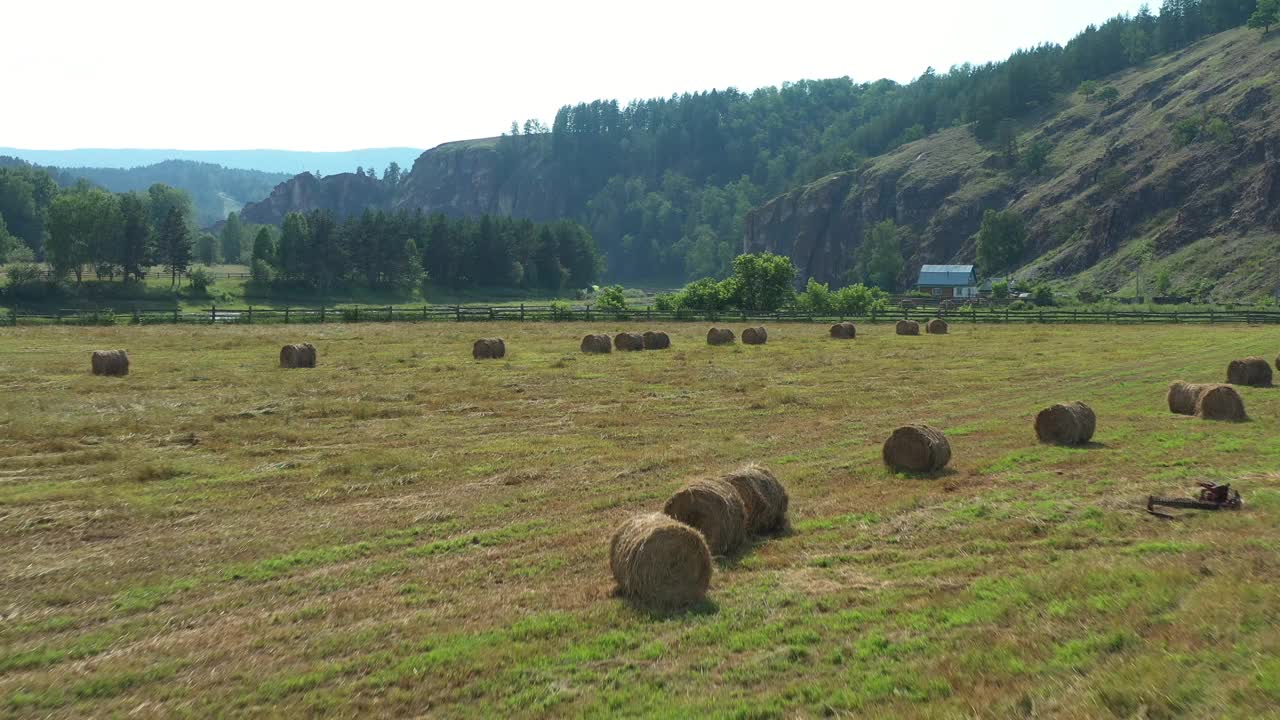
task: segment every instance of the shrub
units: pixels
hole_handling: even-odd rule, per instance
[[[256,258],[252,260],[251,269],[251,276],[253,281],[259,283],[267,283],[271,282],[273,273],[273,267],[262,258]]]
[[[859,284],[855,284],[841,289],[831,295],[831,308],[842,315],[863,315],[868,314],[873,310],[879,311],[888,308],[889,294],[882,289]]]
[[[657,310],[662,313],[674,313],[678,311],[680,307],[679,302],[681,296],[677,293],[665,293],[657,295],[654,299],[654,305]]]
[[[198,293],[205,294],[214,282],[213,276],[205,267],[195,267],[188,275],[188,280],[191,287]]]
[[[993,282],[992,287],[992,296],[998,299],[1008,299],[1010,288],[1008,281],[1002,280],[1000,281]]]
[[[1025,310],[1029,307],[1027,303],[1021,300],[1016,300],[1009,305],[1009,309],[1015,311],[1020,311]]]
[[[1175,123],[1173,130],[1173,138],[1176,146],[1183,147],[1195,141],[1201,132],[1201,124],[1199,120],[1195,118],[1187,118]]]
[[[807,282],[805,290],[796,296],[795,304],[800,311],[818,315],[830,313],[832,309],[832,294],[827,284],[820,284],[811,277]]]
[[[624,312],[627,307],[627,301],[624,289],[619,285],[616,285],[604,288],[599,292],[596,305],[599,310],[609,312]]]
[[[1033,302],[1038,306],[1052,306],[1056,304],[1053,291],[1047,285],[1037,285],[1031,292]]]
[[[1119,99],[1119,91],[1113,86],[1108,85],[1100,89],[1097,93],[1097,99],[1108,105],[1109,105]]]
[[[680,307],[708,313],[713,313],[721,311],[727,308],[735,291],[732,279],[718,282],[709,278],[704,278],[689,284],[678,295]]]
[[[1096,304],[1101,301],[1102,293],[1096,290],[1087,288],[1082,288],[1077,291],[1077,298],[1080,303],[1089,305]]]
[[[557,320],[563,320],[572,319],[572,309],[569,303],[565,301],[552,301],[549,305],[551,313],[552,319]]]
[[[41,278],[41,269],[37,265],[30,263],[14,263],[6,266],[6,287],[13,288],[36,284]]]
[[[1215,118],[1207,124],[1204,132],[1216,142],[1220,144],[1225,144],[1231,142],[1233,134],[1229,125],[1223,118]]]

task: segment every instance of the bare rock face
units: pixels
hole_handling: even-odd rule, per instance
[[[862,170],[834,174],[776,198],[747,215],[744,252],[768,251],[790,256],[798,269],[797,282],[800,287],[811,277],[822,283],[843,284],[856,259],[863,240],[874,225],[888,218],[912,231],[913,242],[906,249],[910,257],[901,282],[911,281],[919,264],[944,261],[964,252],[979,227],[984,210],[1003,208],[1012,197],[1002,172],[987,166],[991,154],[979,146],[967,129],[953,129],[922,142],[912,143],[880,158]]]
[[[241,212],[242,220],[249,223],[268,224],[280,224],[287,213],[328,209],[340,220],[359,214],[366,208],[386,208],[391,194],[383,183],[375,178],[351,173],[344,173],[317,178],[310,173],[303,173],[277,186],[267,198],[260,202],[247,204]]]
[[[455,216],[476,216],[487,214],[525,218],[537,221],[546,221],[567,215],[564,197],[550,179],[549,165],[534,152],[516,152],[514,157],[502,155],[494,140],[447,143],[426,152],[418,158],[396,203],[395,208],[415,209]]]

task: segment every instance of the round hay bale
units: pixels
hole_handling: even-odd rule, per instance
[[[720,479],[708,479],[694,482],[669,498],[663,508],[663,513],[698,530],[703,536],[712,555],[727,555],[740,546],[746,539],[746,512],[743,499],[732,485]]]
[[[591,334],[584,337],[581,343],[581,351],[585,353],[607,354],[612,352],[612,341],[608,335],[598,334]]]
[[[1200,394],[1196,404],[1196,416],[1206,420],[1243,421],[1247,419],[1243,400],[1235,389],[1229,385],[1208,385]]]
[[[316,366],[317,355],[315,347],[309,343],[283,345],[280,352],[280,368],[312,368]]]
[[[129,371],[129,359],[126,350],[101,350],[92,352],[91,359],[92,375],[109,376],[127,376]]]
[[[614,336],[613,343],[616,350],[621,351],[642,351],[644,348],[644,340],[642,335],[638,333],[622,332]]]
[[[481,359],[497,359],[505,357],[505,344],[502,338],[489,338],[485,339],[477,339],[473,345],[473,358],[478,360]]]
[[[929,334],[947,334],[949,328],[948,323],[940,318],[935,318],[926,323],[926,332]]]
[[[883,445],[883,459],[885,464],[898,471],[921,472],[933,472],[945,467],[951,458],[951,450],[948,441],[941,431],[927,425],[913,424],[897,428]]]
[[[1188,415],[1195,415],[1197,403],[1201,394],[1208,385],[1188,383],[1180,380],[1171,384],[1168,391],[1167,400],[1170,411],[1177,414]]]
[[[904,335],[915,336],[920,334],[920,330],[919,323],[915,321],[905,320],[897,321],[896,328],[896,335]]]
[[[1041,411],[1035,419],[1035,431],[1040,442],[1061,445],[1073,445],[1087,443],[1092,437],[1096,427],[1096,417],[1091,408],[1081,402],[1074,402],[1063,404],[1056,404]]]
[[[645,350],[662,350],[670,348],[671,342],[668,334],[664,332],[646,331],[643,335],[643,346]]]
[[[1268,387],[1272,385],[1272,371],[1270,366],[1263,357],[1251,357],[1241,360],[1234,360],[1230,362],[1227,374],[1229,384],[1258,387]]]
[[[856,339],[856,326],[851,322],[845,321],[832,326],[830,330],[830,336],[834,339]]]
[[[767,332],[763,325],[751,328],[746,328],[742,333],[742,340],[744,344],[751,345],[762,345],[767,343]]]
[[[752,534],[771,533],[783,530],[788,526],[787,514],[789,503],[789,498],[784,487],[767,468],[751,463],[723,476],[722,479],[734,488],[742,499],[746,514],[746,528]]]
[[[707,335],[707,343],[710,345],[728,345],[734,343],[735,339],[734,333],[730,329],[711,328]]]
[[[704,598],[709,585],[712,569],[711,555],[703,536],[696,530],[664,514],[653,513],[633,517],[622,524],[612,538],[610,549],[610,568],[621,593],[648,604],[660,607],[680,607],[692,604]]]

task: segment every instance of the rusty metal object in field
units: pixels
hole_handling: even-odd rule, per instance
[[[1243,505],[1243,501],[1238,491],[1232,490],[1229,484],[1220,485],[1210,482],[1200,482],[1198,496],[1191,498],[1170,498],[1155,496],[1148,496],[1147,510],[1153,514],[1164,517],[1172,517],[1168,515],[1157,512],[1154,508],[1158,506],[1174,508],[1207,510],[1215,511],[1224,509],[1231,510],[1239,510]]]

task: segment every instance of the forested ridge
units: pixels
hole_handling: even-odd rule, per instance
[[[33,298],[67,280],[81,285],[87,271],[100,280],[141,281],[154,265],[162,265],[174,285],[183,276],[200,285],[210,280],[201,268],[222,261],[251,263],[253,280],[263,289],[278,288],[313,291],[320,295],[337,290],[363,287],[410,295],[428,283],[456,289],[478,286],[521,288],[556,293],[567,287],[583,288],[595,280],[600,264],[593,240],[581,226],[569,220],[544,223],[501,217],[449,218],[441,214],[367,209],[358,216],[341,219],[328,209],[286,215],[280,228],[244,223],[235,212],[227,215],[218,235],[199,231],[192,199],[186,192],[157,182],[142,192],[113,193],[82,180],[70,188],[60,188],[48,170],[24,164],[0,167],[0,265],[6,265],[6,288],[15,298]],[[53,277],[47,284],[35,261],[45,261]]]
[[[400,183],[383,185],[379,207],[438,211],[457,216],[509,215],[544,220],[568,216],[587,227],[607,259],[606,278],[632,284],[672,284],[702,277],[727,278],[734,257],[742,252],[746,214],[776,196],[836,172],[855,170],[903,145],[955,127],[964,127],[987,149],[1009,148],[1017,156],[1019,127],[1054,112],[1077,88],[1111,101],[1106,77],[1185,47],[1210,34],[1252,22],[1263,30],[1277,0],[1166,0],[1157,10],[1146,8],[1087,27],[1064,45],[1040,44],[1018,51],[1002,62],[960,65],[940,72],[931,67],[907,85],[888,80],[861,83],[849,78],[807,80],[745,92],[730,88],[630,102],[599,100],[560,107],[549,127],[537,120],[516,123],[501,138],[450,143],[424,153]],[[301,176],[274,192],[270,202],[245,209],[260,222],[278,222],[289,209],[340,208],[339,215],[353,214],[361,203],[342,197],[345,185],[353,192],[364,187],[345,174],[322,179]],[[1027,148],[1030,163],[1045,157],[1049,148]]]
[[[1063,93],[1190,44],[1207,35],[1247,23],[1258,11],[1256,0],[1166,0],[1156,13],[1145,6],[1134,16],[1121,15],[1084,29],[1065,45],[1041,44],[1015,53],[1003,62],[956,66],[942,73],[930,68],[908,85],[885,80],[862,84],[847,78],[796,82],[746,93],[731,89],[641,101],[622,106],[610,99],[561,107],[548,133],[534,121],[512,129],[499,144],[509,170],[518,167],[523,155],[551,161],[554,181],[609,258],[609,277],[624,281],[680,280],[726,274],[741,247],[745,212],[765,199],[835,171],[853,169],[867,159],[945,128],[972,123],[974,135],[987,143],[1007,142],[1011,123],[1047,107]]]

